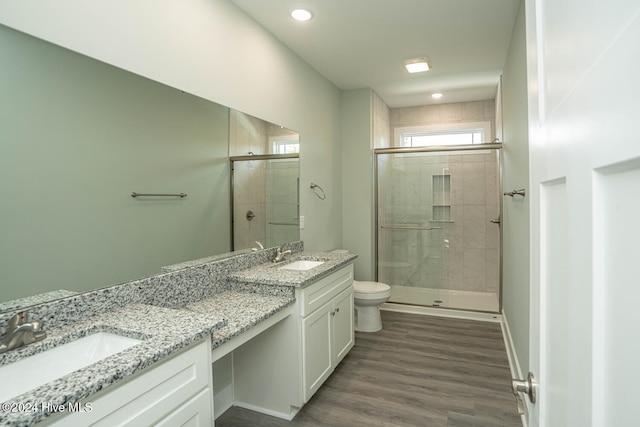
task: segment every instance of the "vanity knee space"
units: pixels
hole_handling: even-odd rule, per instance
[[[234,349],[230,357],[224,356],[214,357],[214,383],[215,417],[219,416],[231,406],[237,406],[285,419],[291,420],[320,387],[354,345],[353,300],[353,265],[349,264],[307,286],[296,288],[296,304],[292,306],[290,314]]]

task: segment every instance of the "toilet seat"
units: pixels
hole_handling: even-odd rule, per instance
[[[391,293],[391,289],[389,285],[383,283],[367,281],[353,281],[354,293],[354,298],[365,300],[370,299],[388,298]]]

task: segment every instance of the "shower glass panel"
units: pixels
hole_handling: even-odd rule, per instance
[[[500,308],[500,231],[498,222],[500,213],[499,180],[499,149],[484,149],[480,150],[428,151],[376,152],[377,188],[377,280],[390,285],[393,290],[389,302],[407,304],[492,312],[498,312]]]
[[[256,240],[266,247],[271,247],[299,240],[299,162],[297,158],[278,158],[274,156],[268,159],[232,160],[233,212],[233,249],[237,250],[256,247]]]

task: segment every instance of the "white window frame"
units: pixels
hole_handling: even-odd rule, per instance
[[[289,135],[284,135],[272,137],[269,137],[269,144],[272,155],[277,153],[277,146],[282,142],[290,144],[294,141],[299,144],[299,136],[294,134]],[[298,150],[299,153],[299,147]]]
[[[484,121],[482,122],[470,122],[450,123],[404,127],[398,127],[394,128],[394,147],[403,147],[402,142],[404,134],[417,133],[440,133],[450,131],[459,132],[457,131],[472,130],[481,130],[483,133],[483,141],[479,143],[486,143],[491,141],[492,132],[491,131],[491,121]]]

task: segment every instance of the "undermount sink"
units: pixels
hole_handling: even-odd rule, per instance
[[[64,376],[72,372],[90,365],[110,356],[116,354],[141,342],[141,340],[105,332],[99,332],[53,348],[7,365],[0,366],[0,377],[4,386],[0,388],[0,402],[4,402],[21,394]]]
[[[320,265],[324,263],[324,261],[299,260],[298,260],[280,267],[280,269],[300,271],[304,271],[309,270]]]

